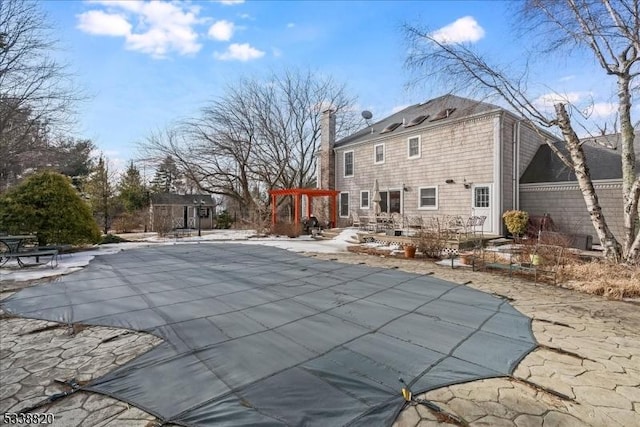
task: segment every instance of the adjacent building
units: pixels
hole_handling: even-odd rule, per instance
[[[177,229],[198,229],[199,227],[204,230],[215,228],[215,202],[210,195],[185,195],[170,193],[159,193],[151,196],[151,201],[149,210],[149,214],[151,219],[151,231],[167,231]],[[198,219],[198,210],[200,214]]]
[[[541,145],[520,179],[520,207],[532,215],[550,214],[556,227],[568,234],[591,235],[596,242],[597,240],[593,225],[587,213],[585,203],[574,173],[545,145]],[[621,239],[623,230],[622,179],[620,143],[617,135],[606,135],[593,138],[585,138],[583,145],[591,176],[603,213],[612,232],[617,238]],[[640,153],[640,139],[636,133],[634,148],[636,153]],[[567,155],[566,150],[560,143],[558,148]],[[640,172],[640,162],[636,161],[636,170]]]

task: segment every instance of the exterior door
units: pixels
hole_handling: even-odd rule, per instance
[[[183,209],[183,224],[182,228],[185,229],[189,228],[188,227],[188,206],[184,206]]]
[[[494,231],[492,225],[493,221],[491,201],[492,199],[492,184],[474,184],[472,187],[472,216],[486,216],[486,218],[483,227],[483,233],[493,233]]]
[[[382,212],[391,214],[392,213],[401,213],[402,206],[401,203],[401,194],[402,194],[400,190],[391,190],[387,191],[380,191],[379,193],[381,197],[380,207]]]
[[[397,190],[390,190],[388,194],[389,194],[389,213],[401,213],[401,191]]]

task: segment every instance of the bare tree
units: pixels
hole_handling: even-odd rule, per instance
[[[543,110],[531,99],[527,89],[529,83],[526,65],[518,75],[511,75],[507,68],[492,64],[469,45],[448,42],[426,29],[412,26],[404,27],[413,47],[407,61],[409,67],[420,72],[422,77],[436,77],[453,90],[475,92],[485,96],[497,96],[532,124],[558,131],[567,151],[561,149],[548,138],[547,143],[552,150],[575,174],[589,214],[606,256],[610,259],[623,259],[629,263],[637,263],[640,255],[640,232],[635,226],[638,216],[638,199],[640,195],[640,179],[635,172],[634,133],[631,114],[633,80],[638,76],[640,14],[637,0],[620,0],[613,2],[606,0],[528,0],[518,4],[525,22],[531,23],[530,33],[542,36],[538,45],[549,55],[560,47],[581,47],[592,52],[605,73],[617,79],[618,113],[622,151],[624,230],[624,241],[622,246],[611,231],[601,208],[589,171],[584,151],[576,130],[576,120],[572,120],[571,112],[579,113],[569,102],[556,102],[553,113]]]
[[[27,0],[3,0],[0,4],[0,151],[3,160],[0,165],[0,177],[2,185],[12,170],[7,170],[7,166],[21,163],[32,154],[37,153],[42,145],[42,132],[49,133],[63,125],[69,125],[74,103],[82,98],[82,94],[71,85],[71,78],[66,66],[50,57],[57,44],[45,15],[39,8],[36,2]]]
[[[229,197],[245,208],[241,214],[246,218],[254,212],[264,212],[269,199],[266,195],[267,190],[275,188],[308,187],[314,184],[316,161],[315,155],[319,148],[320,134],[320,117],[323,110],[330,107],[338,112],[337,132],[343,135],[352,132],[360,122],[353,108],[355,100],[347,94],[346,88],[329,77],[324,77],[309,71],[286,71],[281,74],[273,74],[266,80],[244,78],[226,88],[224,95],[204,108],[199,116],[185,121],[173,129],[151,136],[142,146],[146,157],[171,155],[182,172],[200,185],[201,190]]]

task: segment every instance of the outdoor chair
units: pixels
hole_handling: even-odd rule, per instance
[[[446,229],[450,234],[454,235],[457,240],[460,241],[460,239],[468,234],[468,221],[464,221],[461,216],[453,216],[448,218],[446,225]]]
[[[392,213],[390,217],[390,222],[389,224],[390,228],[397,229],[402,229],[403,227],[403,217],[398,213]]]
[[[481,238],[485,237],[484,236],[483,231],[485,221],[487,217],[485,216],[475,216],[474,215],[473,220],[472,232],[474,236],[477,236],[479,232]]]
[[[359,229],[363,229],[363,224],[357,212],[353,211],[351,213],[351,219],[352,225],[353,227],[357,227]]]
[[[423,229],[424,225],[422,217],[418,216],[410,216],[412,217],[408,217],[406,222],[408,230],[420,231]]]

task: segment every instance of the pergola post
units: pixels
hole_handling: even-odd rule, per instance
[[[296,193],[294,196],[294,224],[299,224],[299,220],[300,220],[299,216],[300,206],[300,198],[301,198],[300,194]]]
[[[333,227],[337,227],[337,214],[336,197],[335,195],[330,198],[330,202],[332,215]]]
[[[312,213],[312,204],[313,196],[309,195],[307,195],[307,201],[308,199],[307,206],[307,212],[306,214],[307,218],[310,218]]]
[[[272,207],[271,205],[272,217],[272,225],[275,225],[276,223],[276,196],[277,195],[273,194],[271,196],[271,201]]]

